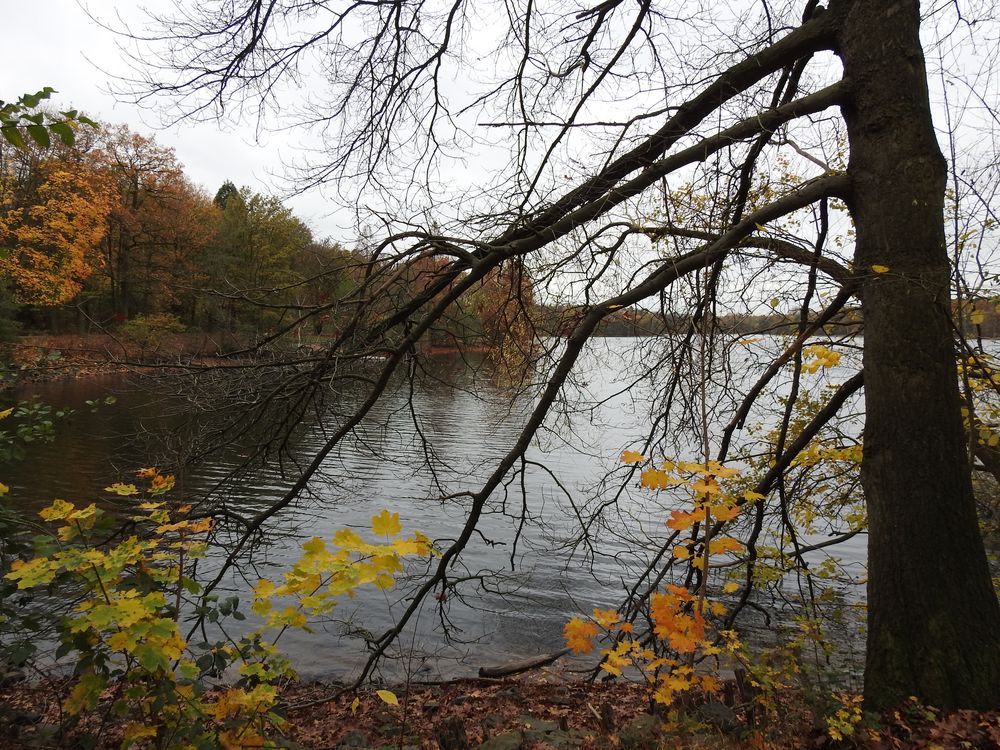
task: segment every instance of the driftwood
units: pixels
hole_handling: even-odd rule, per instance
[[[569,647],[554,653],[541,655],[500,665],[480,667],[478,674],[482,678],[498,678],[516,674],[548,665],[570,652]]]

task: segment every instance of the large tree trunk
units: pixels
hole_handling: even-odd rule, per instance
[[[857,231],[855,269],[868,275],[864,284],[866,426],[862,475],[869,513],[868,645],[865,684],[866,703],[877,709],[914,695],[941,707],[997,707],[1000,703],[1000,609],[992,584],[975,512],[966,439],[962,424],[950,317],[949,264],[942,218],[947,168],[933,131],[919,30],[918,0],[855,0],[849,5],[838,48],[854,92],[844,108],[850,142],[851,208]],[[888,272],[874,273],[872,266],[888,266]]]

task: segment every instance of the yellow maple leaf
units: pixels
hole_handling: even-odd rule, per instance
[[[360,551],[369,546],[357,533],[350,529],[340,529],[334,534],[333,543],[345,550],[352,551]]]
[[[259,599],[265,599],[273,595],[276,589],[275,583],[267,579],[260,579],[253,588],[254,596]]]
[[[320,537],[313,537],[302,545],[304,552],[308,555],[316,555],[325,550],[325,543]]]
[[[737,540],[731,537],[721,537],[717,539],[713,539],[710,543],[710,554],[716,554],[737,551],[743,548],[743,544]]]
[[[672,511],[670,519],[667,520],[666,525],[669,528],[680,531],[685,530],[693,526],[702,517],[700,513],[676,510]]]
[[[564,627],[564,636],[567,646],[575,653],[579,654],[590,653],[593,649],[593,644],[592,639],[598,635],[599,631],[595,623],[582,620],[579,618],[572,618]]]
[[[650,468],[641,472],[640,477],[640,485],[644,488],[655,490],[663,490],[676,483],[668,476],[667,472],[657,469]]]
[[[72,513],[75,508],[73,504],[61,499],[55,499],[51,505],[40,511],[38,515],[46,521],[60,520],[66,518]]]
[[[392,542],[392,548],[395,553],[400,556],[404,556],[416,554],[427,554],[428,550],[427,544],[415,538],[413,539],[397,539]]]
[[[62,706],[68,714],[77,715],[96,706],[101,693],[106,685],[106,679],[91,671],[83,673]]]
[[[700,679],[701,686],[704,691],[710,693],[718,693],[721,687],[719,682],[713,675],[707,674],[701,676]]]
[[[712,513],[715,518],[720,521],[728,521],[738,516],[742,509],[740,506],[735,506],[725,505],[712,508]]]
[[[602,627],[606,629],[610,628],[620,620],[620,616],[618,612],[612,609],[602,610],[595,608],[592,613],[594,620]]]
[[[694,491],[700,494],[710,495],[720,493],[721,489],[717,482],[713,479],[700,479],[694,482],[693,482],[691,486]]]
[[[394,536],[400,532],[402,528],[399,519],[399,513],[394,513],[390,514],[389,511],[384,509],[380,514],[372,517],[372,528],[375,534],[390,537]]]
[[[159,534],[164,534],[181,530],[188,531],[192,523],[186,520],[182,520],[175,522],[162,524],[156,527],[156,532]]]
[[[210,530],[214,524],[214,519],[208,517],[189,522],[189,533],[201,533]]]
[[[163,502],[143,502],[138,505],[138,509],[145,510],[155,510],[161,508],[166,504]]]
[[[646,458],[638,452],[631,450],[626,450],[621,455],[620,460],[625,463],[629,463],[633,464],[642,462]]]
[[[119,482],[104,488],[104,491],[122,496],[129,496],[138,494],[139,492],[138,488],[133,484],[125,484]]]
[[[881,274],[887,273],[891,270],[888,266],[876,264],[871,266],[871,269],[874,273]]]
[[[138,644],[138,638],[131,630],[119,630],[111,635],[107,641],[109,648],[116,651],[133,651]]]
[[[608,661],[601,663],[600,668],[612,675],[617,676],[621,676],[622,672],[621,668],[615,663]]]

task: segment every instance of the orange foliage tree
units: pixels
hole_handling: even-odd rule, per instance
[[[177,307],[180,300],[179,281],[188,282],[195,274],[197,261],[214,237],[218,223],[218,209],[185,176],[173,150],[159,145],[153,139],[134,133],[125,126],[105,125],[96,155],[109,183],[111,209],[107,217],[107,231],[101,244],[104,291],[109,295],[113,312],[123,318],[144,310],[138,309],[143,301],[154,300],[160,308]]]
[[[68,160],[49,159],[38,164],[37,173],[38,188],[30,193],[18,189],[14,176],[7,174],[0,175],[0,245],[5,251],[0,259],[0,272],[12,279],[16,301],[21,303],[48,306],[68,302],[79,292],[99,261],[97,250],[105,231],[105,221],[110,209],[106,178],[88,159]]]

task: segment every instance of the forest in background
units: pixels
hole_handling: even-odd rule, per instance
[[[357,290],[372,272],[370,250],[361,244],[351,248],[318,236],[279,199],[227,181],[212,195],[189,179],[173,150],[123,125],[82,128],[71,146],[56,141],[45,147],[31,142],[21,149],[0,141],[0,337],[10,340],[16,333],[68,334],[117,333],[140,343],[187,332],[223,334],[221,341],[248,341],[293,327],[299,344],[340,329],[352,310],[337,304]],[[497,348],[512,334],[524,350],[534,335],[566,335],[575,321],[575,305],[535,299],[536,291],[522,270],[489,276],[427,339],[431,346]],[[686,314],[633,306],[610,313],[596,334],[607,336],[649,336],[681,331],[689,324]],[[792,334],[797,329],[799,311],[782,312],[779,300],[761,300],[756,314],[724,314],[716,321],[720,329],[738,335],[763,333]],[[380,301],[387,315],[395,312],[392,300],[422,291],[446,264],[440,259],[430,258],[401,268],[391,293]],[[980,337],[1000,337],[1000,307],[994,299],[967,298],[961,316]],[[829,334],[849,334],[861,331],[861,308],[849,306],[827,325]]]
[[[246,342],[293,331],[299,344],[332,334],[350,317],[357,300],[343,304],[380,265],[393,266],[391,257],[375,263],[364,246],[349,248],[319,237],[278,198],[225,182],[212,196],[189,179],[173,150],[122,125],[106,125],[80,129],[73,145],[28,143],[22,149],[0,141],[0,336],[9,340],[18,334],[66,334],[121,333],[125,340],[141,342],[188,332],[223,334],[219,341]],[[494,273],[463,296],[463,305],[429,336],[428,345],[500,347],[509,335],[531,338],[525,325],[508,319],[502,309],[512,297],[534,304],[532,287],[520,273]],[[422,291],[439,272],[443,262],[429,257],[425,262],[403,266],[375,303],[388,316],[395,312],[395,301]]]

